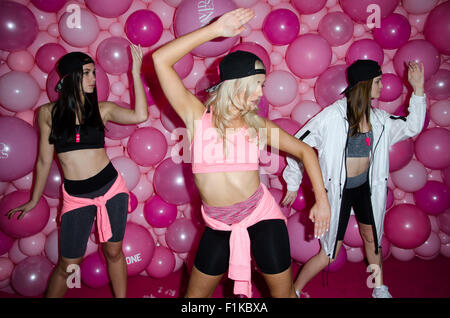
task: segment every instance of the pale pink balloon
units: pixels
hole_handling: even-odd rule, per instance
[[[387,102],[392,101],[396,99],[402,94],[403,88],[403,83],[402,81],[397,75],[389,73],[383,73],[382,76],[381,80],[383,87],[382,87],[380,95],[379,100]]]
[[[99,25],[96,16],[86,9],[82,8],[79,10],[80,14],[80,21],[76,20],[71,12],[67,12],[62,15],[59,21],[59,29],[61,37],[70,45],[76,47],[86,47],[95,41],[99,32]],[[77,21],[79,23],[77,26]]]
[[[126,39],[119,37],[111,37],[102,41],[99,45],[97,49],[97,59],[100,64],[107,73],[111,74],[116,75],[124,73],[128,71],[131,64],[131,59],[128,48],[130,44]]]
[[[249,8],[257,3],[258,3],[259,0],[233,0],[233,1],[238,7]],[[165,0],[166,2],[171,0]]]
[[[253,11],[255,16],[248,23],[253,30],[258,30],[262,28],[262,25],[265,18],[271,11],[271,6],[268,4],[264,2],[258,1],[252,8]],[[247,1],[245,0],[240,0],[243,1]]]
[[[152,183],[150,183],[145,175],[146,174],[142,174],[137,185],[133,188],[133,191],[135,195],[138,202],[143,202],[147,200],[153,193],[154,191]]]
[[[167,229],[166,236],[166,241],[168,245],[174,252],[181,253],[189,252],[194,245],[198,231],[192,221],[184,218],[180,218],[175,220]]]
[[[325,5],[327,1],[325,0],[310,1],[300,0],[293,0],[292,2],[296,9],[302,14],[312,14],[317,12],[321,10]]]
[[[360,262],[364,260],[364,253],[362,248],[358,247],[350,247],[346,249],[347,257],[347,259],[349,262],[356,263]]]
[[[175,265],[175,256],[173,252],[168,248],[161,246],[156,246],[153,257],[149,265],[147,266],[146,271],[151,277],[158,278],[163,278],[169,275],[173,272]]]
[[[313,117],[323,109],[316,103],[314,101],[304,100],[295,106],[291,114],[291,118],[297,122],[302,126]]]
[[[293,75],[288,72],[284,71],[274,71],[266,76],[265,87],[264,85],[263,91],[264,95],[270,104],[276,106],[280,106],[285,105],[292,101],[296,96],[298,92],[298,86],[296,80]]]
[[[394,258],[401,261],[407,262],[415,258],[415,253],[413,249],[404,249],[391,245],[391,252]]]
[[[19,190],[27,190],[31,189],[33,182],[33,171],[18,179],[12,181],[13,185]]]
[[[12,71],[5,74],[0,77],[0,104],[8,110],[18,112],[30,109],[35,105],[40,94],[40,87],[34,78],[30,75],[28,73],[16,71]]]
[[[425,90],[429,96],[433,99],[442,100],[446,100],[450,99],[450,70],[444,69],[440,69],[428,79],[425,84]]]
[[[41,295],[47,289],[47,283],[53,268],[53,266],[47,258],[43,256],[32,256],[19,263],[15,268],[11,276],[11,284],[15,291],[16,291],[21,295],[31,297],[35,297]]]
[[[373,17],[374,9],[374,5],[379,10],[381,19],[384,18],[394,11],[398,4],[400,0],[360,0],[356,1],[350,0],[339,0],[339,3],[344,12],[348,14],[353,20],[359,23],[372,23],[372,18],[368,22],[369,15]]]
[[[414,144],[415,154],[418,160],[424,164],[427,168],[434,169],[443,169],[450,165],[450,156],[447,155],[450,153],[450,131],[444,128],[435,127],[437,128],[425,129],[416,139]]]
[[[14,264],[9,258],[5,257],[0,257],[0,281],[2,281],[7,279],[10,277],[14,267]]]
[[[36,54],[36,63],[41,70],[48,73],[54,68],[57,62],[61,57],[68,52],[60,45],[56,43],[48,43],[39,48]]]
[[[109,121],[108,122],[105,127],[105,136],[111,139],[118,140],[128,137],[137,129],[137,125],[133,124],[129,124],[127,125],[123,124],[119,124]],[[124,108],[131,109],[131,108],[130,104],[122,102],[118,101],[120,102],[116,102],[117,105]]]
[[[383,50],[379,44],[373,40],[369,39],[362,39],[352,43],[349,48],[346,55],[346,63],[349,65],[359,59],[366,60],[370,59],[375,61],[381,66],[383,63],[384,57]]]
[[[13,263],[17,264],[19,263],[28,257],[28,256],[21,252],[19,246],[19,240],[15,240],[13,244],[8,253],[8,256],[11,261],[13,261]]]
[[[167,4],[162,0],[156,0],[158,1],[154,1],[149,5],[148,9],[156,13],[159,17],[160,18],[164,28],[168,30],[171,26],[173,21],[173,17],[175,12],[175,8],[169,4]]]
[[[420,246],[414,249],[415,253],[420,256],[425,257],[430,257],[434,255],[439,252],[440,248],[440,241],[439,237],[436,233],[432,232],[431,231],[430,235],[426,241]]]
[[[113,2],[106,0],[85,0],[86,4],[89,9],[94,13],[102,17],[109,18],[114,18],[118,17],[127,11],[130,7],[133,1],[134,0],[129,0],[113,1]]]
[[[427,180],[427,173],[425,168],[423,164],[416,160],[412,159],[407,165],[400,169],[391,173],[393,180],[397,187],[407,192],[414,192],[420,189],[426,184]]]
[[[326,39],[331,46],[338,46],[342,45],[347,42],[352,38],[354,30],[353,22],[351,20],[345,13],[341,12],[330,12],[321,19],[318,27],[318,31],[320,35]]]
[[[424,34],[426,39],[431,43],[442,53],[448,55],[450,54],[450,47],[448,39],[450,36],[450,3],[447,1],[442,3],[433,9],[430,13],[427,19],[424,29]]]
[[[408,139],[398,142],[390,147],[389,154],[389,170],[390,172],[398,170],[405,166],[412,158],[414,151],[414,144],[412,139]]]
[[[319,76],[314,86],[314,94],[316,99],[318,103],[321,107],[325,107],[332,104],[335,101],[344,97],[342,93],[348,85],[346,77],[346,73],[347,65],[335,65],[330,67],[324,72]]]
[[[362,247],[364,244],[360,234],[359,229],[358,223],[355,216],[354,215],[350,215],[349,221],[347,227],[344,238],[344,243],[349,246],[354,247]]]
[[[7,63],[11,70],[16,71],[24,72],[28,72],[33,68],[34,64],[34,59],[32,55],[27,51],[26,50],[22,50],[22,51],[11,52],[8,56],[7,61]]]
[[[430,0],[426,1],[418,0],[402,0],[402,6],[408,13],[413,14],[422,14],[430,12],[436,5],[439,1],[440,0]]]
[[[46,238],[44,250],[45,250],[45,254],[50,261],[54,264],[57,264],[59,257],[59,246],[58,233],[59,231],[60,230],[56,229],[50,233]]]
[[[443,127],[450,126],[450,102],[447,98],[447,100],[444,100],[438,101],[431,105],[430,112],[430,116],[433,122]]]
[[[45,234],[41,233],[37,233],[37,234],[23,238],[19,239],[19,247],[20,249],[25,255],[30,256],[40,255],[44,249],[45,245],[46,238]]]
[[[121,157],[117,157],[112,159],[111,161],[114,166],[121,174],[125,181],[128,190],[130,191],[136,186],[139,181],[140,173],[136,163],[128,157],[123,156]]]

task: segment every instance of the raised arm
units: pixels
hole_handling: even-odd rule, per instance
[[[185,86],[173,68],[173,65],[188,53],[198,46],[211,40],[218,37],[232,37],[241,33],[244,29],[243,25],[249,21],[254,15],[252,11],[248,9],[236,9],[225,14],[214,22],[192,32],[184,35],[168,43],[157,50],[152,54],[156,73],[163,91],[169,102],[188,128],[194,119],[203,114],[204,108],[202,104]]]

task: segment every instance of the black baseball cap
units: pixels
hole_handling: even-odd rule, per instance
[[[215,91],[219,87],[221,83],[227,80],[243,78],[249,76],[260,74],[266,74],[266,69],[255,69],[255,61],[260,61],[264,65],[261,59],[256,55],[250,52],[238,50],[231,53],[225,56],[222,60],[219,65],[219,69],[220,81],[219,83],[207,89],[208,92]]]
[[[372,60],[358,60],[353,63],[347,68],[347,73],[348,87],[340,94],[344,94],[348,92],[359,82],[369,80],[374,78],[382,74],[381,68],[377,62]]]
[[[55,89],[56,91],[60,91],[65,77],[70,74],[82,70],[84,64],[95,63],[93,59],[88,55],[84,53],[80,52],[71,52],[66,54],[58,61],[57,68],[59,74],[61,78],[57,85]]]

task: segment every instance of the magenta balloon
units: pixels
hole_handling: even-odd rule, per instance
[[[274,106],[280,106],[285,105],[293,101],[297,95],[298,91],[298,84],[294,76],[289,72],[281,70],[276,70],[267,75],[263,90],[264,95],[270,104]]]
[[[133,161],[142,166],[152,166],[158,164],[165,156],[167,152],[167,142],[164,136],[158,129],[151,127],[142,127],[144,128],[139,128],[130,136],[127,147],[128,153]]]
[[[426,213],[431,215],[435,215],[439,214],[443,212],[450,207],[450,189],[444,184],[440,182],[434,181],[428,181],[422,188],[414,193],[414,200],[418,207],[422,209]]]
[[[193,55],[189,53],[184,56],[177,62],[175,63],[173,67],[174,69],[177,73],[180,78],[183,79],[189,75],[193,68],[194,64],[194,60]]]
[[[154,253],[153,257],[149,265],[146,269],[148,275],[154,278],[164,278],[172,273],[175,267],[175,256],[171,250],[163,246],[157,246]]]
[[[40,95],[41,91],[39,86],[35,79],[29,73],[14,71],[12,71],[5,74],[0,77],[0,104],[8,110],[15,112],[21,112],[32,108],[36,103]]]
[[[407,42],[410,36],[411,32],[411,27],[407,18],[402,15],[396,13],[392,13],[381,21],[380,28],[373,28],[373,36],[375,40],[382,48],[387,49],[396,49],[400,47]]]
[[[57,62],[61,57],[67,53],[66,49],[60,45],[56,43],[48,43],[39,48],[36,54],[35,59],[38,66],[43,72],[48,73],[54,68]]]
[[[56,70],[57,69],[52,69],[48,75],[46,83],[46,92],[48,97],[51,102],[55,102],[59,99],[59,94],[60,93],[56,92],[55,88],[58,83],[60,79],[60,77]]]
[[[167,158],[161,162],[155,170],[153,181],[156,193],[166,202],[176,205],[186,204],[198,198],[198,191],[195,185],[194,178],[192,171],[191,165],[186,163],[175,163],[171,158]]]
[[[181,218],[175,220],[167,229],[165,238],[168,245],[174,252],[179,253],[184,253],[189,252],[192,248],[197,234],[197,230],[191,220],[185,218]]]
[[[394,11],[398,4],[399,0],[360,0],[356,1],[352,0],[339,0],[340,7],[342,8],[344,12],[350,16],[353,20],[359,23],[363,23],[372,22],[372,19],[368,21],[369,16],[373,15],[374,11],[373,6],[374,8],[375,4],[380,11],[380,17],[381,19],[386,17]],[[372,5],[372,7],[368,6]]]
[[[334,262],[330,263],[329,266],[325,267],[324,270],[328,272],[335,272],[339,270],[344,266],[347,261],[347,252],[344,246],[342,246]]]
[[[346,55],[346,63],[349,65],[359,59],[366,60],[370,59],[376,61],[380,66],[383,64],[384,56],[383,50],[378,43],[373,40],[369,39],[364,39],[353,42],[348,49]]]
[[[302,14],[312,14],[317,12],[321,10],[325,5],[327,1],[325,0],[318,0],[314,1],[304,0],[294,0],[290,2],[292,2],[297,10]]]
[[[350,215],[349,221],[347,227],[344,238],[344,243],[349,246],[354,247],[363,247],[364,244],[360,233],[358,223],[355,216],[354,215]]]
[[[299,77],[304,78],[312,78],[318,76],[327,69],[331,62],[332,53],[331,48],[327,41],[319,35],[315,34],[306,34],[300,36],[289,45],[286,54],[286,62],[290,70]]]
[[[12,1],[0,1],[0,50],[13,51],[23,50],[30,46],[35,40],[39,31],[36,19],[30,9],[23,5]]]
[[[167,227],[174,222],[177,216],[177,207],[162,200],[158,195],[155,195],[147,201],[144,206],[144,216],[147,222],[153,227],[159,228],[163,228]]]
[[[126,259],[128,276],[136,275],[143,271],[150,263],[154,253],[155,245],[153,238],[147,229],[140,225],[134,223],[128,222],[126,226],[122,249]]]
[[[449,188],[450,186],[450,166],[448,166],[448,167],[444,169],[441,171],[442,177],[445,183]]]
[[[444,128],[437,127],[424,130],[416,139],[414,144],[415,154],[418,160],[424,164],[427,168],[434,169],[443,169],[450,165],[450,131]]]
[[[388,188],[386,204],[386,210],[390,209],[392,206],[394,202],[394,198],[393,191],[389,188]]]
[[[181,128],[185,127],[185,125],[181,118],[179,116],[172,107],[171,105],[167,104],[162,107],[162,109],[160,113],[160,120],[163,126],[167,131],[172,132],[176,128]]]
[[[450,209],[449,209],[444,212],[440,214],[437,216],[439,227],[440,230],[448,235],[450,235]]]
[[[291,207],[298,211],[301,211],[305,209],[306,207],[306,199],[303,191],[301,187],[300,187],[297,193],[297,197],[296,198],[292,204]]]
[[[123,14],[129,9],[132,4],[133,0],[110,1],[108,0],[85,0],[86,5],[91,11],[97,15],[107,18],[114,18],[118,17]]]
[[[49,197],[54,198],[59,198],[60,196],[61,187],[62,181],[62,175],[56,162],[54,161],[53,160],[44,190],[44,194]]]
[[[99,288],[107,285],[110,280],[108,274],[106,265],[104,261],[97,251],[91,254],[84,258],[80,266],[81,278],[83,283],[89,287],[94,288]]]
[[[130,196],[130,209],[129,213],[133,212],[136,208],[138,204],[138,201],[136,196],[133,192],[129,192]]]
[[[106,73],[103,69],[100,64],[96,63],[95,65],[96,73],[96,85],[97,95],[98,101],[107,101],[110,93],[110,84],[109,79]]]
[[[396,171],[391,173],[392,179],[397,187],[406,192],[410,192],[411,193],[419,190],[426,184],[427,180],[427,172],[423,164],[416,160],[412,159],[407,165],[400,169]]]
[[[330,67],[324,72],[319,76],[314,86],[314,95],[316,99],[318,104],[322,107],[328,106],[335,102],[335,101],[344,97],[342,93],[348,85],[347,83],[346,74],[347,65],[335,65]]]
[[[31,256],[17,264],[11,276],[11,284],[15,291],[17,291],[21,296],[35,297],[43,294],[47,287],[48,280],[51,274],[54,265],[44,256]]]
[[[77,20],[73,21],[74,20],[72,12],[65,12],[61,17],[59,21],[59,27],[60,35],[69,45],[82,48],[90,45],[96,40],[100,30],[99,24],[97,20],[96,16],[86,9],[82,8],[79,10],[80,16],[80,24],[76,26]]]
[[[275,188],[269,188],[268,190],[273,197],[277,203],[281,211],[287,219],[287,216],[288,218],[291,211],[291,208],[288,206],[281,206],[281,204],[280,204],[283,199],[284,196],[282,195],[284,194],[282,190]]]
[[[131,60],[130,56],[128,52],[129,43],[126,39],[119,37],[111,37],[107,38],[100,43],[97,49],[97,59],[100,64],[107,73],[114,75],[118,75],[124,73],[128,71],[131,64]]]
[[[326,39],[331,46],[338,46],[342,45],[347,42],[352,38],[354,30],[353,22],[345,13],[341,12],[330,12],[321,19],[318,27],[318,31],[321,36]]]
[[[440,55],[437,49],[429,42],[425,40],[418,39],[416,40],[412,40],[408,42],[398,49],[393,59],[394,68],[398,76],[406,82],[407,80],[407,75],[406,66],[409,61],[415,61],[419,63],[422,62],[424,66],[424,74],[425,80],[428,80],[433,74],[437,72],[440,64]]]
[[[191,32],[209,23],[211,20],[237,8],[236,4],[231,0],[227,0],[215,1],[213,5],[197,1],[199,0],[184,0],[177,8],[174,17],[174,28],[175,36],[178,37]],[[218,56],[225,53],[233,46],[234,46],[239,37],[233,37],[231,38],[222,38],[207,42],[195,48],[191,53],[197,56],[204,57],[211,57]]]
[[[163,28],[162,22],[158,16],[153,11],[147,10],[137,10],[130,15],[127,20],[125,26],[125,32],[130,41],[137,45],[140,45],[144,47],[148,47],[156,43],[160,38],[162,34]]]
[[[137,125],[135,124],[119,124],[109,121],[108,122],[105,127],[105,136],[111,139],[116,140],[120,140],[124,138],[128,137],[137,129]],[[131,109],[131,107],[128,103],[117,101],[115,103],[124,108]]]
[[[403,83],[401,79],[396,75],[391,73],[383,73],[382,76],[381,80],[383,87],[382,87],[380,95],[379,100],[387,102],[392,101],[396,99],[402,94],[403,88]]]
[[[435,74],[431,76],[429,80],[425,84],[425,90],[428,95],[433,99],[442,100],[446,100],[450,99],[450,70],[444,69],[439,69]]]
[[[30,236],[40,232],[47,224],[50,214],[49,207],[45,198],[41,197],[36,207],[26,214],[22,219],[18,220],[18,213],[13,218],[9,219],[5,214],[10,210],[19,206],[29,201],[31,196],[29,191],[21,191],[12,192],[4,196],[0,202],[0,230],[9,236],[16,238],[20,238]]]
[[[432,104],[430,110],[430,116],[433,121],[434,122],[438,125],[442,127],[450,126],[450,100],[448,99],[444,100],[438,101]]]
[[[13,181],[26,175],[33,170],[37,158],[38,144],[38,137],[36,132],[31,125],[20,119],[13,117],[8,117],[0,117],[0,158],[1,162],[0,171],[0,181]]]
[[[293,120],[286,118],[277,118],[272,121],[284,130],[291,135],[295,135],[301,127],[301,125],[297,122]]]
[[[263,33],[268,41],[275,45],[285,45],[293,42],[296,38],[299,32],[300,28],[300,24],[296,14],[288,9],[279,9],[272,11],[266,16],[264,20],[262,29]]]
[[[443,54],[450,55],[450,45],[448,40],[450,37],[450,2],[447,1],[442,3],[438,6],[433,9],[428,16],[424,28],[424,34],[426,39],[431,43]]]
[[[389,210],[385,217],[384,226],[384,231],[391,243],[403,249],[410,249],[415,248],[423,244],[428,237],[431,231],[431,225],[428,217],[424,212],[414,205],[410,204],[399,204]]]
[[[314,238],[314,226],[312,222],[308,219],[308,213],[299,212],[289,217],[287,225],[289,237],[291,257],[296,261],[304,264],[311,258],[317,254],[320,250],[320,245],[319,240]]]
[[[61,9],[62,9],[65,4],[67,0],[32,0],[33,5],[37,7],[39,9],[46,12],[57,12]]]
[[[2,232],[4,231],[0,231],[0,255],[2,255],[6,253],[10,250],[12,246],[15,241],[15,239],[4,233]]]
[[[412,158],[414,151],[414,144],[412,139],[408,139],[398,142],[390,147],[389,154],[389,170],[390,172],[398,170],[405,166]]]
[[[233,47],[230,51],[230,53],[238,50],[250,52],[258,56],[262,61],[264,65],[266,70],[266,74],[269,74],[271,67],[271,62],[270,57],[265,48],[260,45],[256,43],[250,42],[243,42]]]

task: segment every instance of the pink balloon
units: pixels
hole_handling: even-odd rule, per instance
[[[276,106],[280,106],[285,105],[291,102],[296,96],[298,92],[298,85],[296,80],[294,76],[289,72],[283,71],[274,71],[267,75],[265,83],[263,90],[264,95],[270,104]]]
[[[186,204],[198,198],[198,191],[195,185],[191,167],[191,165],[186,163],[175,163],[171,158],[167,158],[160,163],[155,170],[153,181],[156,193],[166,202],[176,205]]]
[[[341,269],[345,264],[347,260],[347,252],[345,248],[343,246],[339,251],[339,252],[334,262],[330,263],[329,266],[328,266],[323,269],[327,272],[335,272]]]
[[[156,246],[153,257],[150,263],[146,269],[148,275],[154,278],[162,278],[166,277],[172,273],[175,267],[175,256],[171,250],[165,247],[161,246]]]
[[[16,239],[14,239],[1,231],[0,232],[0,255],[2,255],[8,252],[11,248],[15,240]]]
[[[31,71],[34,65],[34,59],[32,55],[27,51],[26,50],[22,50],[22,51],[11,52],[8,56],[7,61],[8,66],[14,71],[27,72]]]
[[[422,14],[430,12],[436,5],[439,1],[437,0],[430,0],[426,1],[418,0],[402,0],[402,6],[408,13],[413,14]]]
[[[361,0],[357,1],[349,0],[339,0],[340,5],[344,12],[350,16],[353,20],[359,23],[365,23],[369,22],[371,23],[373,19],[368,20],[369,16],[373,15],[374,11],[373,7],[376,5],[380,13],[380,17],[384,18],[393,12],[396,7],[397,7],[399,0]],[[368,6],[373,5],[370,7]]]
[[[59,97],[59,93],[55,91],[56,86],[60,79],[59,75],[55,69],[53,69],[48,75],[46,83],[46,92],[48,97],[50,101],[55,102],[57,101]]]
[[[235,4],[230,0],[215,1],[213,6],[209,5],[205,2],[199,2],[196,0],[184,0],[178,7],[176,10],[173,23],[174,27],[175,36],[178,37],[193,31],[207,24],[213,19],[237,8]],[[231,38],[222,38],[207,42],[195,48],[191,53],[197,56],[206,57],[218,56],[228,51],[236,42],[239,37],[233,37]]]
[[[362,248],[358,247],[349,247],[344,249],[346,249],[347,259],[347,261],[354,263],[356,263],[360,262],[364,260],[364,253]]]
[[[88,8],[94,13],[102,17],[109,18],[114,18],[118,17],[126,12],[130,7],[133,1],[133,0],[110,1],[106,0],[86,0],[85,2]]]
[[[434,255],[439,252],[440,248],[440,241],[439,237],[436,233],[432,232],[431,231],[430,235],[426,241],[420,246],[414,249],[415,253],[420,256],[423,257],[430,257]]]
[[[448,39],[450,38],[450,3],[444,2],[438,6],[433,9],[428,16],[424,29],[424,34],[426,39],[431,43],[443,54],[450,55],[450,47]]]
[[[331,46],[338,46],[342,45],[347,42],[352,38],[354,30],[353,22],[345,13],[341,12],[330,12],[321,19],[318,27],[318,31],[321,36],[326,39]]]
[[[37,133],[29,124],[22,120],[17,118],[4,116],[6,117],[0,117],[0,156],[2,163],[0,170],[0,181],[11,181],[17,179],[26,175],[34,169],[35,162],[37,157],[38,139]]]
[[[167,104],[163,106],[160,114],[160,120],[164,128],[171,132],[176,128],[181,128],[185,127],[185,125],[181,118],[179,116],[171,106]]]
[[[80,266],[82,282],[89,287],[94,288],[99,288],[105,286],[110,282],[105,262],[99,254],[100,253],[93,253],[84,258]]]
[[[422,163],[416,160],[412,159],[407,165],[400,169],[390,174],[396,186],[404,191],[409,192],[414,192],[420,189],[426,184],[427,180],[427,173],[425,168]]]
[[[154,253],[155,247],[154,241],[147,229],[140,225],[134,223],[128,222],[126,228],[122,249],[126,259],[128,276],[136,275],[143,271],[149,265]]]
[[[33,5],[37,7],[39,9],[46,12],[57,12],[61,9],[62,9],[65,4],[67,0],[32,0]]]
[[[373,36],[375,40],[382,48],[387,49],[396,49],[400,47],[407,42],[410,36],[411,32],[411,27],[407,18],[402,15],[396,13],[392,13],[381,21],[380,28],[373,28]]]
[[[134,161],[129,158],[124,156],[119,156],[121,157],[116,157],[110,160],[119,173],[120,172],[125,181],[128,190],[132,190],[139,182],[140,173],[139,169],[137,165]]]
[[[431,99],[446,100],[450,99],[450,70],[444,69],[440,69],[426,81],[425,86],[425,90]]]
[[[268,53],[265,48],[260,45],[256,43],[250,42],[243,42],[233,47],[230,51],[230,53],[238,50],[250,52],[258,56],[262,61],[265,67],[267,75],[268,74],[269,74],[271,67],[271,60]]]
[[[383,236],[381,240],[381,248],[383,260],[385,260],[390,256],[391,252],[391,246],[392,246],[390,242],[386,237],[387,236]]]
[[[156,43],[160,38],[162,34],[163,28],[162,22],[158,16],[153,12],[149,10],[139,10],[132,13],[128,18],[126,22],[125,29],[126,34],[130,41],[137,45],[139,44],[144,47],[148,47]]]
[[[363,247],[364,245],[363,241],[360,234],[358,223],[355,216],[354,215],[350,215],[349,221],[347,227],[344,238],[344,243],[349,246],[354,247]]]
[[[289,237],[291,257],[296,261],[304,264],[312,257],[316,255],[320,250],[320,245],[319,240],[314,238],[314,226],[312,222],[308,219],[308,213],[302,212],[295,214],[288,218],[288,222],[287,225]]]
[[[53,160],[44,190],[44,194],[52,198],[59,198],[60,196],[60,188],[62,183],[61,172],[60,172],[58,164],[54,161]]]
[[[119,37],[111,37],[102,41],[99,45],[97,49],[97,59],[100,64],[107,73],[114,75],[118,75],[124,73],[128,71],[131,64],[131,59],[128,50],[129,43],[126,39]]]
[[[414,199],[418,207],[428,214],[435,215],[439,214],[443,212],[450,207],[450,191],[448,187],[444,184],[440,182],[434,181],[428,181],[422,188],[414,193]]]
[[[389,154],[389,170],[390,172],[398,170],[405,166],[412,158],[414,151],[414,144],[412,139],[408,139],[398,142],[390,147]]]
[[[273,120],[274,123],[291,135],[295,135],[295,134],[299,129],[300,131],[301,126],[299,123],[293,120],[286,118],[280,118]]]
[[[306,208],[306,198],[303,191],[302,187],[300,187],[297,193],[297,197],[296,198],[292,204],[291,207],[300,212]]]
[[[50,73],[50,72],[55,66],[57,62],[61,57],[68,52],[60,45],[56,43],[47,43],[39,48],[36,54],[36,63],[41,70],[46,73]]]
[[[300,36],[289,45],[286,54],[286,62],[290,70],[299,77],[304,78],[312,78],[317,76],[324,72],[330,64],[332,55],[331,47],[326,40],[319,35],[315,34],[306,34]]]
[[[97,95],[98,101],[104,101],[108,100],[108,97],[110,93],[110,84],[109,79],[105,71],[101,66],[100,64],[96,63],[95,62],[96,80],[96,85]]]
[[[321,10],[325,5],[327,1],[325,0],[310,1],[304,0],[292,0],[293,4],[298,11],[302,14],[312,14],[317,12]]]
[[[138,164],[142,166],[152,166],[158,164],[165,156],[167,152],[167,143],[165,138],[163,134],[158,130],[152,127],[144,127],[136,130],[130,137],[127,148],[130,158]]]
[[[175,220],[167,229],[165,238],[168,245],[174,252],[181,253],[185,253],[190,251],[196,238],[197,230],[191,220],[185,218],[181,218]]]
[[[430,42],[420,39],[416,39],[408,42],[399,48],[396,53],[393,60],[395,70],[398,76],[406,82],[407,80],[407,75],[406,66],[409,61],[415,61],[419,63],[422,62],[424,66],[424,74],[425,80],[428,80],[433,74],[437,72],[440,64],[440,55],[438,51]]]
[[[354,62],[359,59],[366,60],[368,59],[376,61],[380,66],[383,64],[384,56],[383,50],[378,43],[373,40],[369,39],[363,39],[354,42],[351,44],[347,51],[346,57],[346,61],[348,65],[352,64]]]
[[[437,217],[440,230],[448,235],[450,235],[450,209],[449,209],[444,212],[438,215]]]
[[[285,217],[289,217],[291,210],[292,209],[288,206],[281,206],[281,201],[283,200],[284,194],[282,190],[275,188],[269,188],[269,191],[277,203],[280,209],[284,215]]]
[[[158,195],[154,195],[145,203],[144,208],[144,215],[147,222],[153,227],[159,228],[163,228],[167,227],[174,222],[177,216],[177,207],[162,200]]]
[[[302,126],[322,110],[322,108],[316,103],[312,101],[307,100],[303,100],[305,101],[302,101],[294,107],[291,114],[291,118],[297,122]]]
[[[444,128],[437,127],[424,130],[415,141],[414,146],[416,158],[428,168],[433,169],[443,169],[450,165],[450,156],[448,155],[450,152],[450,131]]]
[[[450,166],[448,166],[448,167],[442,170],[441,174],[445,184],[449,187],[450,187]]]
[[[183,79],[189,75],[193,68],[194,64],[194,60],[193,55],[189,53],[184,56],[176,63],[175,63],[173,67],[181,79]]]
[[[259,116],[267,118],[269,111],[269,103],[265,97],[263,96],[262,96],[258,105],[258,114]]]
[[[59,21],[59,29],[61,37],[70,45],[79,48],[87,47],[95,41],[98,35],[100,30],[98,22],[96,16],[86,9],[82,8],[79,11],[80,16],[80,20],[74,19],[72,12],[65,12],[61,17]],[[77,26],[77,22],[79,23]]]
[[[35,297],[43,294],[47,287],[47,283],[53,268],[53,266],[47,258],[43,256],[31,256],[16,265],[11,276],[11,284],[15,291],[16,291],[21,295],[31,297]]]
[[[130,213],[134,211],[138,205],[138,201],[136,195],[132,192],[130,192],[130,211],[127,211]]]
[[[446,126],[450,126],[450,100],[446,99],[448,100],[444,100],[438,101],[431,105],[430,114],[430,116],[433,121],[434,122],[440,126],[444,127]]]
[[[392,207],[392,206],[394,202],[394,197],[393,192],[389,187],[388,189],[386,205],[386,210],[387,210]]]
[[[44,249],[45,245],[46,236],[42,233],[41,232],[34,235],[26,237],[19,239],[19,247],[20,249],[25,255],[30,256],[40,255]]]
[[[403,88],[403,83],[401,79],[396,75],[391,73],[383,73],[382,76],[381,80],[383,87],[382,87],[380,95],[379,100],[387,102],[392,101],[396,99],[402,94]]]
[[[106,124],[105,129],[105,136],[108,138],[115,140],[120,140],[124,138],[128,137],[137,129],[137,125],[133,124],[118,124],[110,121]],[[129,109],[131,109],[131,108],[130,104],[119,101],[115,102],[121,107]]]
[[[10,278],[12,272],[14,267],[14,263],[9,259],[6,257],[0,257],[0,281],[3,281]]]
[[[0,1],[0,50],[13,51],[23,50],[30,46],[36,38],[39,31],[36,19],[30,9],[23,5],[12,1]]]
[[[44,245],[45,254],[50,261],[54,264],[57,264],[59,257],[59,250],[58,229],[55,229],[48,235]]]
[[[7,109],[16,112],[24,111],[32,108],[36,103],[39,97],[41,91],[39,86],[35,79],[29,73],[14,71],[5,74],[0,77],[0,104]]]
[[[266,17],[264,21],[262,30],[267,40],[276,45],[285,45],[290,43],[294,41],[298,34],[300,29],[300,24],[296,14],[291,11],[287,9],[276,9],[278,10],[271,11]]]
[[[411,260],[414,259],[415,255],[415,253],[413,249],[403,249],[395,246],[391,246],[391,252],[395,259],[406,262]]]
[[[425,213],[417,207],[411,204],[399,204],[390,209],[386,215],[384,223],[384,231],[391,243],[403,249],[410,249],[415,248],[423,244],[431,233],[431,227],[429,219]]]
[[[348,85],[347,82],[346,73],[347,65],[335,65],[330,67],[324,72],[319,76],[314,86],[314,95],[316,99],[318,104],[322,107],[327,106],[344,97],[342,93]]]

